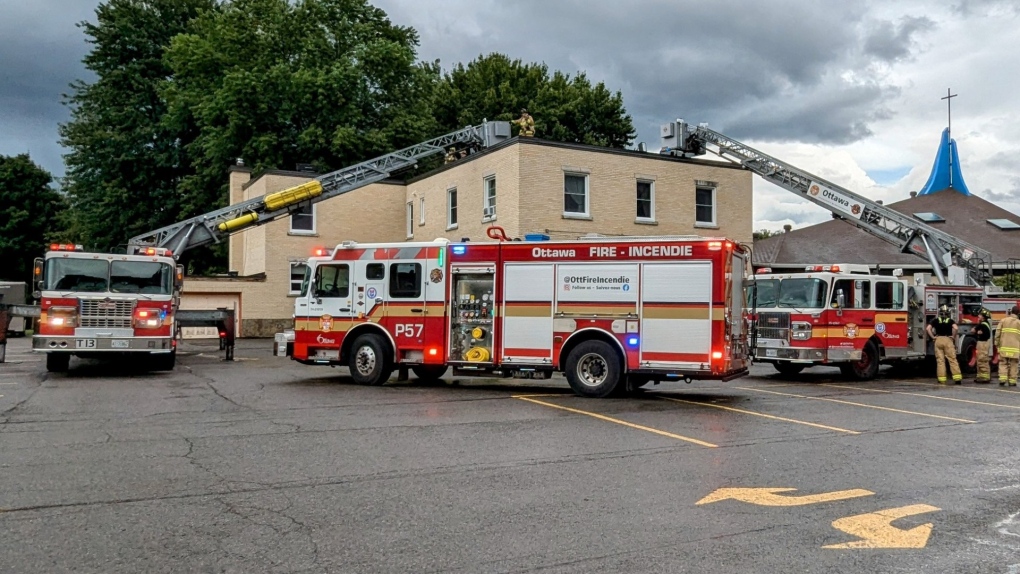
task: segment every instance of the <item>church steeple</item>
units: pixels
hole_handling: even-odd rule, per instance
[[[957,96],[947,89],[947,96],[940,99],[947,101],[948,126],[943,132],[942,137],[933,168],[928,180],[918,195],[925,195],[946,189],[953,189],[967,196],[971,195],[963,179],[955,140],[951,138],[951,99]]]

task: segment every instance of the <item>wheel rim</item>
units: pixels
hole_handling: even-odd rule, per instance
[[[360,375],[369,376],[375,369],[377,361],[375,351],[371,347],[366,345],[358,349],[355,362],[356,368]]]
[[[579,381],[586,386],[591,387],[596,387],[601,385],[606,382],[609,374],[608,362],[600,355],[595,353],[590,353],[583,356],[579,361],[577,365],[576,372]]]
[[[856,370],[862,373],[867,372],[870,366],[871,362],[871,358],[866,348],[862,352],[861,359],[855,365]]]

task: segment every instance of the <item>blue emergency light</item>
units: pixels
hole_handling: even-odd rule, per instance
[[[453,245],[451,248],[452,253],[456,255],[462,255],[466,253],[466,245]]]
[[[634,336],[630,336],[627,340],[627,344],[630,346],[635,347],[638,345],[639,341],[638,337]]]

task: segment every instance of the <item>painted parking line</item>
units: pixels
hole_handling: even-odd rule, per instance
[[[528,395],[516,395],[511,397],[513,398],[544,406],[562,410],[573,413],[587,416],[639,430],[691,443],[710,448],[716,448],[718,445],[692,438],[629,422],[604,415],[564,406],[536,399]]]
[[[933,395],[927,394],[885,390],[863,387],[858,387],[846,385],[826,384],[821,384],[818,386],[823,386],[835,388],[858,390],[873,392],[921,397],[933,399],[995,407],[1020,410],[1020,406],[1014,405],[1006,405],[999,403],[993,403]]]
[[[918,412],[874,405],[824,397],[818,397],[771,391],[746,387],[734,387],[743,390],[804,399],[825,401],[830,402],[899,413],[933,418],[965,423],[974,423],[977,421],[971,420]]]
[[[987,383],[988,386],[981,384],[962,386],[955,386],[954,388],[1007,393],[1014,394],[1020,394],[1020,390],[1012,390],[1001,388],[996,388],[997,382],[998,381],[994,380],[990,383]],[[931,388],[938,388],[948,386],[935,383],[926,383],[910,381],[895,381],[896,383]]]
[[[861,434],[861,432],[806,421],[771,415],[754,411],[721,405],[672,398],[659,395],[655,395],[659,398],[670,401],[692,405],[710,407],[775,420],[808,426],[826,430],[856,435]]]

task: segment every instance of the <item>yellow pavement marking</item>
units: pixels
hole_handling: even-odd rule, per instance
[[[765,506],[782,507],[797,506],[848,499],[873,495],[873,492],[862,489],[855,489],[810,495],[794,496],[782,496],[777,493],[797,491],[795,488],[720,488],[697,502],[696,505],[707,504],[723,500],[732,499],[747,503]]]
[[[1012,405],[1005,405],[998,403],[991,403],[931,395],[919,393],[914,393],[898,391],[892,391],[863,387],[856,387],[847,385],[821,384],[818,386],[823,386],[837,388],[859,390],[891,394],[895,394],[921,397],[942,400],[965,403],[1006,408],[1020,410],[1020,406]]]
[[[915,415],[947,420],[966,423],[974,423],[977,421],[971,420],[937,415],[874,405],[824,397],[817,397],[771,391],[746,387],[736,387],[734,388],[755,392],[759,392],[791,397],[832,402],[899,413]]]
[[[618,424],[632,428],[675,439],[691,443],[710,448],[716,448],[718,445],[692,438],[633,423],[603,415],[542,401],[522,395],[523,396],[513,396],[513,398],[577,414],[586,415],[601,420]]]
[[[681,403],[716,408],[786,422],[819,428],[822,429],[856,435],[861,434],[860,432],[811,422],[793,419],[737,408],[714,404],[677,399],[658,395],[661,399]]]
[[[833,522],[831,526],[862,539],[846,543],[822,546],[827,549],[876,548],[925,548],[933,526],[931,522],[906,530],[902,530],[891,525],[892,521],[908,516],[938,511],[939,508],[925,504],[918,504],[841,518]]]

